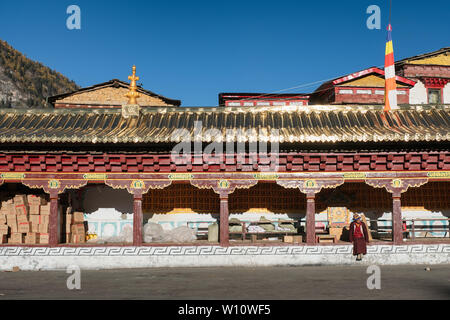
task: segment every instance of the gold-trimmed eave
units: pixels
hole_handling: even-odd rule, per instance
[[[394,171],[387,170],[383,171],[370,171],[338,172],[306,172],[302,171],[296,172],[257,172],[251,171],[245,172],[241,171],[231,172],[191,172],[185,173],[181,172],[173,173],[149,172],[135,172],[137,173],[119,172],[89,173],[77,172],[0,172],[0,179],[8,181],[14,181],[28,179],[41,179],[41,176],[67,176],[71,178],[56,178],[60,180],[84,180],[89,181],[120,180],[138,179],[151,180],[159,180],[182,181],[219,179],[224,176],[229,180],[240,180],[244,178],[263,181],[270,181],[296,179],[308,179],[316,177],[323,179],[331,179],[342,178],[346,180],[375,179],[408,178],[418,178],[443,179],[450,179],[450,171],[445,170],[423,171]],[[127,176],[130,178],[116,178],[116,176]]]

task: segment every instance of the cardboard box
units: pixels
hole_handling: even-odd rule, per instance
[[[85,235],[85,228],[84,224],[75,224],[71,226],[71,233],[77,235]]]
[[[47,224],[40,224],[38,225],[39,231],[39,233],[41,233],[45,234],[49,232],[49,225]]]
[[[7,225],[11,225],[10,226],[18,224],[17,223],[17,216],[14,214],[7,214],[6,217]]]
[[[20,204],[19,205],[15,205],[15,211],[17,215],[27,215],[28,213],[28,207],[26,205]]]
[[[39,224],[40,222],[40,217],[42,216],[38,215],[30,215],[29,218],[29,222],[33,224]]]
[[[284,242],[289,243],[302,243],[302,236],[300,235],[287,235],[285,236],[284,237]]]
[[[83,235],[78,235],[72,234],[71,239],[71,243],[84,243],[86,242],[85,237],[87,236]]]
[[[49,242],[49,234],[47,233],[39,233],[39,244],[48,244]]]
[[[9,205],[4,202],[2,202],[1,205],[0,210],[0,214],[4,214],[8,213],[8,209]]]
[[[28,221],[27,215],[19,214],[21,215],[16,215],[17,223],[29,222]]]
[[[36,233],[27,233],[25,237],[25,244],[37,244],[39,239],[38,238],[38,234]]]
[[[24,237],[22,233],[12,233],[8,241],[8,243],[13,244],[22,244],[24,241]]]
[[[39,233],[39,225],[38,223],[30,222],[30,232],[35,233]]]
[[[34,224],[48,224],[49,222],[49,216],[35,215],[30,215],[28,220]]]
[[[73,215],[73,223],[75,224],[79,223],[83,223],[84,221],[84,213],[82,212],[74,212]]]
[[[30,204],[29,207],[29,214],[32,215],[39,215],[40,213],[40,207],[42,207],[38,204]]]
[[[41,215],[40,217],[39,224],[47,224],[48,226],[49,222],[49,218],[51,217],[47,216],[43,216]]]
[[[44,205],[46,204],[46,200],[41,196],[31,195],[29,195],[28,194],[27,199],[29,206],[34,205]]]
[[[18,224],[16,223],[17,224],[9,225],[9,226],[11,230],[9,231],[12,233],[18,233]]]
[[[9,231],[9,226],[7,225],[0,225],[0,235],[7,235]]]
[[[5,204],[3,211],[4,210],[3,212],[7,214],[16,214],[15,207],[15,205],[11,203],[7,203],[9,204]]]
[[[18,223],[18,233],[26,233],[30,232],[30,227],[29,222],[20,222],[22,223]]]
[[[28,205],[27,198],[27,196],[25,195],[16,195],[13,199],[13,203],[16,205]]]
[[[50,203],[49,203],[45,205],[41,205],[40,210],[40,214],[43,215],[50,215]]]

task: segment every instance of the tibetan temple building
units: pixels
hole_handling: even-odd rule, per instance
[[[18,194],[41,196],[49,203],[48,246],[72,244],[74,230],[69,227],[68,213],[82,212],[85,233],[97,234],[97,239],[77,239],[73,245],[94,245],[118,239],[132,246],[187,242],[175,238],[157,238],[147,230],[169,233],[182,227],[192,230],[192,243],[226,246],[230,245],[284,243],[309,246],[324,242],[348,243],[348,225],[353,213],[363,214],[374,242],[400,243],[449,237],[450,196],[450,102],[449,97],[450,58],[449,48],[398,62],[399,109],[385,114],[382,103],[384,70],[372,68],[327,82],[311,95],[297,94],[258,99],[261,94],[220,94],[220,107],[180,107],[181,103],[136,86],[135,68],[130,83],[114,80],[48,99],[53,109],[0,109],[0,194],[2,203],[11,205]],[[4,245],[19,245],[24,242],[8,242]]]
[[[450,104],[450,48],[447,47],[436,51],[404,59],[395,63],[398,100],[398,104],[406,105],[411,104]],[[311,94],[310,104],[384,104],[384,70],[374,67],[344,76],[324,83]]]

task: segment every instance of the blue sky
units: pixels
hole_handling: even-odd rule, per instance
[[[215,106],[219,92],[273,92],[292,87],[300,87],[285,92],[311,92],[320,84],[304,85],[340,76],[370,67],[383,65],[388,11],[388,0],[296,1],[237,1],[233,0],[223,1],[86,1],[82,0],[34,1],[0,1],[0,39],[5,40],[28,57],[57,70],[83,87],[117,78],[125,81],[135,63],[144,88],[174,99],[182,99],[182,106]],[[420,1],[393,0],[392,24],[395,59],[400,59],[450,46],[450,0]],[[81,8],[81,30],[68,30],[66,26],[67,7],[74,4]],[[378,5],[381,9],[381,30],[370,30],[365,26],[369,15],[365,12],[369,5]]]

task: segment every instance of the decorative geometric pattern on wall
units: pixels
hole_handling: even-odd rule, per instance
[[[253,246],[231,247],[207,246],[151,247],[79,247],[36,248],[12,247],[6,247],[0,248],[0,257],[17,256],[34,256],[38,257],[53,256],[162,256],[185,256],[220,255],[235,256],[258,255],[282,256],[289,255],[333,255],[340,254],[345,255],[352,254],[352,246],[348,245],[339,245],[335,246],[301,246],[259,247]],[[368,255],[374,254],[450,254],[450,244],[435,244],[427,245],[419,244],[398,246],[386,245],[368,245]]]

